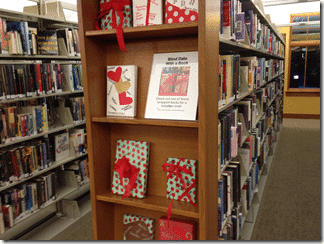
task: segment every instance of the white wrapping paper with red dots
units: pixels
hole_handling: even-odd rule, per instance
[[[138,198],[144,198],[146,194],[147,182],[147,177],[149,161],[150,143],[148,142],[142,141],[122,140],[118,140],[117,143],[115,159],[115,163],[124,156],[129,159],[129,163],[139,169],[139,173],[135,183],[135,187],[131,192],[131,196]],[[114,172],[112,186],[112,193],[117,194],[123,195],[125,191],[124,188],[128,184],[129,180],[128,178],[123,178],[123,187],[121,184],[118,172]]]
[[[197,160],[185,159],[181,160],[180,158],[168,158],[168,159],[167,163],[181,166],[191,171],[191,174],[184,173],[183,171],[180,171],[182,178],[185,183],[185,189],[182,187],[182,184],[180,178],[175,175],[177,174],[172,174],[172,176],[168,179],[167,184],[167,198],[170,199],[179,200],[180,196],[184,193],[186,189],[191,187],[193,183],[195,185],[188,192],[180,201],[189,202],[190,202],[189,198],[188,198],[188,194],[194,203],[196,203],[196,185],[194,182],[196,181],[196,174]]]
[[[154,219],[152,218],[139,216],[131,214],[125,214],[124,217],[124,240],[152,240],[154,236]]]
[[[116,21],[116,23],[118,26],[120,22],[120,18],[115,10],[111,9],[108,14],[101,18],[101,28],[102,30],[106,29],[110,29],[114,28],[112,26],[113,10],[115,13],[116,19],[113,21]],[[125,7],[123,9],[123,14],[124,18],[122,28],[131,27],[133,26],[133,22],[132,11],[131,5],[125,5]],[[104,7],[102,7],[105,3],[109,3],[111,1],[109,0],[100,0],[100,10]]]
[[[198,0],[166,0],[165,13],[165,22],[166,24],[177,23],[194,21],[198,21]]]

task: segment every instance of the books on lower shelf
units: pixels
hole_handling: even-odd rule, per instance
[[[172,53],[154,54],[150,81],[145,113],[145,118],[158,119],[189,120],[196,120],[198,97],[198,52],[181,52],[179,53]]]

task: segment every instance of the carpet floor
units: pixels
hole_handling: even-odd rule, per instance
[[[315,121],[292,119],[285,119],[283,124],[275,153],[257,218],[251,238],[251,240],[292,240],[309,241],[322,240],[321,231],[321,150],[320,121]]]

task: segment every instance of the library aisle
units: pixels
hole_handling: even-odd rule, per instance
[[[320,120],[283,119],[283,124],[273,163],[268,178],[258,215],[251,238],[251,240],[303,240],[308,241],[321,239],[321,192],[320,185],[321,181],[320,148]]]

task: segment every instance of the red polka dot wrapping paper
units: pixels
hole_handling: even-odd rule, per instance
[[[168,220],[167,217],[161,217],[159,220],[159,240],[195,240],[195,223],[192,221],[188,221],[178,220],[172,219]]]
[[[177,23],[194,21],[198,21],[198,0],[166,0],[165,9],[165,22],[166,24]]]
[[[189,188],[194,182],[192,182],[196,180],[196,176],[197,160],[185,159],[182,161],[178,158],[168,158],[168,159],[167,163],[174,164],[178,164],[190,170],[192,174],[187,174],[183,172],[181,172],[182,177],[185,183],[185,189]],[[182,184],[179,178],[175,175],[174,175],[168,179],[167,184],[167,198],[170,199],[178,200],[180,196],[185,192],[184,188],[182,188]],[[191,197],[191,198],[195,204],[196,202],[196,184],[188,193]],[[187,195],[185,195],[180,201],[188,202],[189,203],[190,201]]]
[[[124,156],[129,159],[129,163],[139,169],[139,173],[135,183],[135,187],[131,192],[131,196],[138,198],[144,198],[146,194],[147,184],[149,159],[150,147],[150,142],[141,141],[123,140],[118,140],[117,143],[115,159],[115,163]],[[112,186],[112,193],[116,194],[123,195],[125,191],[124,187],[128,184],[129,180],[128,178],[123,178],[123,187],[121,184],[118,172],[114,172]]]
[[[110,10],[108,14],[103,17],[102,17],[100,21],[101,25],[100,25],[102,30],[107,29],[113,29],[112,24],[112,11],[115,11],[115,13],[117,20],[117,26],[120,22],[120,19],[116,11],[114,10]],[[122,28],[131,27],[133,26],[133,22],[132,9],[131,5],[125,5],[123,12],[124,19]],[[111,1],[109,0],[100,0],[100,11],[102,8],[102,4],[107,2],[108,3]]]
[[[135,214],[125,214],[124,217],[124,240],[152,240],[154,237],[154,219],[152,218],[134,215]]]

